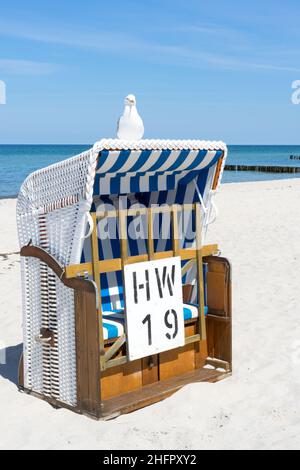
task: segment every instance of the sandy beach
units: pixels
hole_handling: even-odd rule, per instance
[[[300,288],[300,179],[223,185],[217,197],[217,204],[220,212],[217,221],[209,230],[207,242],[218,242],[223,254],[231,260],[233,268],[233,346],[234,373],[231,378],[216,384],[191,384],[163,402],[108,422],[97,422],[64,410],[54,410],[47,403],[18,392],[16,383],[18,361],[22,346],[20,270],[15,218],[15,200],[0,200],[0,280],[0,363],[6,347],[6,364],[0,364],[0,449],[21,449],[91,449],[296,449],[300,447]]]

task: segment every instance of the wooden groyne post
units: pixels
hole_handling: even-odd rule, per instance
[[[258,165],[254,166],[248,165],[225,165],[225,170],[228,171],[249,171],[258,172],[279,173],[300,173],[300,166],[296,167],[288,166],[262,166]]]

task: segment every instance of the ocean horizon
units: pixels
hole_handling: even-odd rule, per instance
[[[92,147],[90,144],[19,144],[0,144],[0,199],[17,197],[21,184],[30,173],[57,162],[76,155]],[[228,145],[229,152],[227,160],[227,164],[231,165],[272,166],[295,166],[300,167],[300,160],[294,159],[290,159],[291,155],[300,157],[300,145]],[[224,171],[222,182],[226,183],[274,180],[292,178],[299,178],[300,174],[282,173],[266,173],[250,171]]]

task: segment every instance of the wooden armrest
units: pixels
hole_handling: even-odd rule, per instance
[[[75,290],[81,290],[91,292],[95,292],[95,286],[92,281],[76,278],[72,278],[70,279],[66,278],[65,271],[55,258],[45,250],[37,246],[31,245],[22,247],[20,254],[23,257],[32,257],[38,259],[45,264],[52,270],[65,286],[69,287]]]

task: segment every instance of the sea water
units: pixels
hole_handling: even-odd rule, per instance
[[[26,177],[32,172],[51,164],[78,154],[90,148],[90,144],[84,145],[0,145],[0,198],[11,197],[15,197],[18,193],[20,186]],[[230,145],[227,164],[252,165],[281,166],[300,166],[300,160],[289,158],[292,156],[300,156],[300,146],[270,146],[252,145],[250,146]],[[224,173],[223,178],[224,183],[290,178],[300,177],[300,174],[251,172],[229,171]]]

